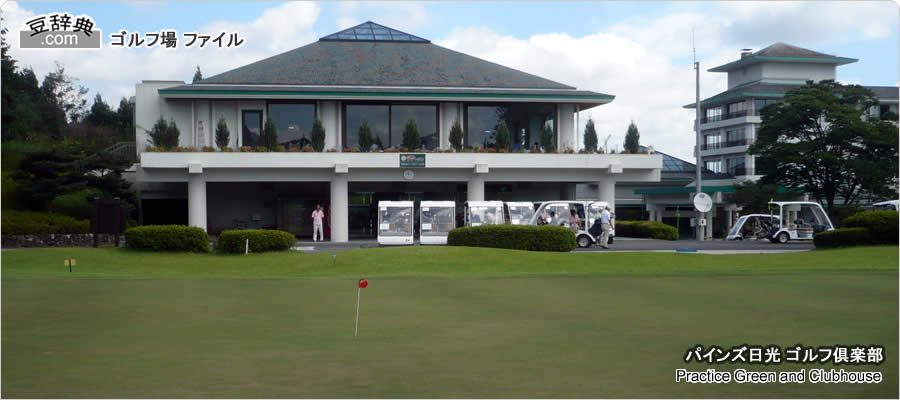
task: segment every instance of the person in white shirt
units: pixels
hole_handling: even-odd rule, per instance
[[[324,213],[321,208],[321,205],[317,204],[315,209],[312,214],[314,228],[313,239],[315,243],[317,240],[317,235],[324,241],[323,225]]]
[[[600,212],[601,233],[600,246],[603,248],[608,249],[608,242],[611,225],[611,217],[608,206]]]

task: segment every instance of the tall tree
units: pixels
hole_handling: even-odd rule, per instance
[[[456,151],[458,152],[462,151],[464,142],[464,135],[461,126],[460,121],[457,119],[452,126],[449,137],[450,146]]]
[[[505,120],[500,120],[500,121],[496,129],[495,140],[495,146],[497,150],[508,150],[510,143],[510,133]]]
[[[627,131],[624,142],[623,149],[624,150],[629,153],[636,154],[640,152],[640,135],[638,129],[633,121],[629,125]]]
[[[552,152],[555,148],[554,137],[552,128],[550,124],[545,123],[542,130],[540,138],[540,143],[541,147],[544,152]]]
[[[108,104],[103,100],[101,95],[98,93],[95,97],[94,102],[90,109],[90,111],[85,118],[85,121],[96,126],[104,126],[117,127],[118,123],[118,114],[112,110]]]
[[[195,73],[192,80],[192,83],[197,83],[203,79],[203,78],[199,65],[197,65]]]
[[[120,139],[124,141],[135,141],[136,139],[134,121],[135,104],[123,96],[120,101],[117,111],[118,127],[120,134]]]
[[[224,118],[220,117],[217,123],[215,131],[215,142],[221,151],[228,147],[230,139],[230,135],[227,124]]]
[[[278,145],[278,136],[277,127],[273,119],[268,115],[264,126],[263,133],[260,139],[262,145],[269,151],[275,151]]]
[[[828,79],[817,83],[812,81],[785,94],[784,101],[770,105],[762,110],[762,122],[755,142],[750,148],[750,152],[757,155],[757,174],[764,175],[763,181],[789,187],[799,187],[814,196],[817,201],[824,202],[830,211],[834,208],[836,198],[842,198],[845,204],[855,204],[861,197],[890,192],[890,187],[896,187],[898,163],[898,130],[891,122],[878,120],[870,121],[862,118],[864,111],[878,104],[877,99],[871,91],[859,85],[843,85]]]
[[[415,120],[411,118],[406,122],[402,136],[402,146],[410,151],[414,151],[421,148],[421,137]]]
[[[42,83],[41,88],[47,98],[65,114],[66,122],[70,123],[80,121],[85,114],[87,107],[87,101],[84,97],[88,89],[82,86],[75,87],[76,79],[66,74],[63,66],[57,62],[56,65],[56,70],[48,74],[44,79]]]
[[[320,119],[316,118],[311,129],[311,145],[316,152],[320,152],[324,150],[325,144],[326,133],[323,125]]]
[[[374,143],[373,136],[370,128],[367,122],[365,120],[361,125],[358,130],[358,142],[359,150],[363,152],[367,152],[371,150],[371,148]]]
[[[598,138],[592,118],[589,118],[586,125],[583,138],[585,149],[589,152],[596,152],[598,144]]]

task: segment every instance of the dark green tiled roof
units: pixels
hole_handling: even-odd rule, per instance
[[[365,86],[410,87],[420,86],[435,87],[458,87],[524,89],[574,89],[573,87],[438,46],[418,37],[421,41],[392,41],[339,39],[342,33],[338,32],[311,44],[204,79],[199,83],[208,84],[290,85]],[[391,29],[375,24],[367,28],[375,26],[386,29]],[[367,34],[354,33],[357,37]],[[398,31],[398,37],[406,34]]]

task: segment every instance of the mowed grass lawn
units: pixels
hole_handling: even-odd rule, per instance
[[[214,397],[855,397],[898,397],[898,247],[886,246],[768,255],[713,255],[654,253],[537,253],[489,249],[430,247],[368,249],[329,254],[286,253],[239,256],[146,253],[119,249],[29,249],[2,252],[2,397]],[[727,346],[744,344],[779,345],[881,344],[886,347],[886,361],[878,366],[836,368],[883,372],[885,380],[879,384],[750,384],[694,385],[674,382],[676,369],[798,370],[811,367],[797,364],[770,366],[684,364],[685,350],[697,344]],[[357,278],[371,281],[362,294],[359,338],[353,338]],[[63,258],[77,258],[74,273],[63,267]]]

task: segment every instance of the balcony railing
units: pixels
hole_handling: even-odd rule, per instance
[[[725,148],[743,146],[750,144],[750,140],[745,138],[745,139],[734,140],[722,142],[712,143],[706,143],[701,145],[701,151]]]
[[[748,116],[755,114],[746,109],[742,111],[728,113],[706,117],[701,119],[701,124],[705,124],[711,122],[726,120]]]

